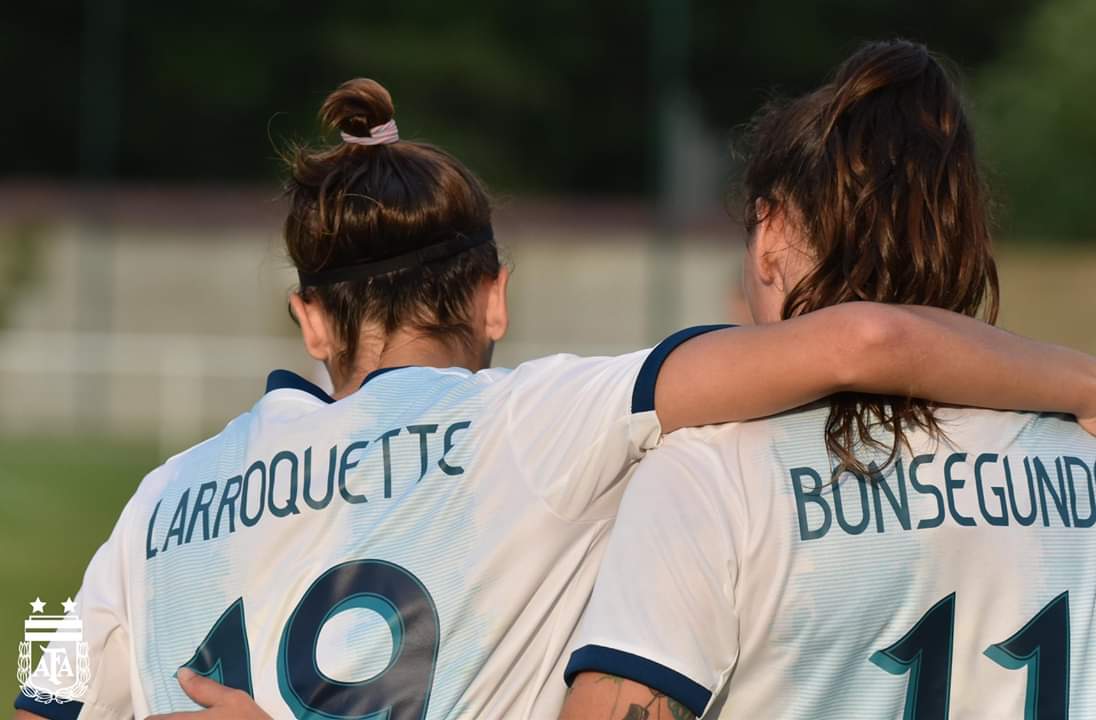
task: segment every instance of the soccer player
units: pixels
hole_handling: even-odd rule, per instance
[[[845,389],[921,395],[937,400],[1096,414],[1093,359],[1015,338],[968,317],[931,310],[855,303],[766,328],[684,330],[653,349],[613,358],[547,357],[510,370],[488,369],[491,346],[507,331],[506,270],[499,263],[486,193],[476,178],[453,157],[429,145],[400,140],[389,94],[375,82],[357,79],[342,86],[323,105],[322,118],[343,137],[335,147],[300,150],[292,160],[285,239],[301,283],[289,300],[309,353],[328,366],[335,388],[332,396],[293,374],[276,370],[257,404],[214,437],[170,459],[146,477],[87,571],[76,609],[83,619],[92,675],[79,717],[111,718],[193,708],[172,676],[180,666],[234,688],[234,705],[221,716],[238,716],[250,696],[274,716],[340,718],[547,717],[562,705],[565,652],[586,602],[629,469],[668,431],[688,425],[765,415]],[[21,697],[17,707],[49,718],[67,717],[79,706],[43,704]]]
[[[563,718],[766,718],[943,720],[949,717],[1056,720],[1096,716],[1096,441],[1069,417],[939,407],[919,400],[855,394],[838,394],[823,404],[771,419],[677,432],[643,461],[628,487],[566,675],[573,684]],[[831,82],[803,97],[761,111],[746,175],[749,240],[745,285],[755,320],[772,324],[854,298],[935,305],[973,316],[982,308],[992,321],[997,305],[996,277],[971,131],[953,81],[922,45],[896,41],[866,45],[842,65]],[[912,354],[922,350],[903,339],[898,345]]]

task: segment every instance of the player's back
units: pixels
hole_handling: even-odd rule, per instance
[[[625,650],[689,678],[695,710],[708,706],[706,717],[825,719],[1062,718],[1096,716],[1096,496],[1096,441],[1067,417],[945,409],[938,412],[947,439],[936,442],[918,431],[895,463],[870,479],[845,474],[835,483],[824,441],[827,408],[815,408],[766,420],[676,433],[644,463],[630,485],[579,642]],[[646,607],[608,619],[628,594],[650,584],[670,588]],[[579,650],[569,670],[615,671],[586,652]]]
[[[916,435],[911,450],[879,476],[862,479],[846,475],[834,485],[821,441],[825,410],[784,417],[741,430],[736,483],[749,504],[739,587],[742,648],[729,688],[728,717],[754,717],[738,707],[750,701],[755,686],[780,704],[789,718],[860,717],[979,718],[1065,717],[1071,690],[1075,717],[1096,716],[1096,687],[1086,680],[1096,673],[1096,524],[1096,441],[1069,420],[1057,417],[965,410],[940,412],[948,440],[940,443]]]
[[[92,638],[92,687],[84,699],[84,718],[193,709],[172,677],[181,664],[251,693],[274,717],[549,717],[563,700],[562,656],[595,579],[596,561],[619,500],[626,470],[659,433],[653,407],[653,384],[638,378],[647,352],[614,358],[551,357],[508,370],[403,368],[372,375],[357,393],[336,402],[291,373],[275,372],[267,395],[214,438],[173,458],[147,477],[90,567],[78,600]],[[650,407],[638,408],[634,399],[650,395]]]

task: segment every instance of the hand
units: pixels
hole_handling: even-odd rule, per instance
[[[1091,435],[1096,436],[1096,416],[1092,416],[1086,418],[1078,417],[1078,421],[1082,428],[1086,430]]]
[[[242,691],[224,686],[209,678],[197,674],[187,668],[180,668],[177,674],[178,682],[188,697],[206,709],[201,710],[150,716],[148,720],[271,720],[270,716],[262,710],[248,694]]]

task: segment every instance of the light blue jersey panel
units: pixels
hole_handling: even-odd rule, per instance
[[[1093,607],[1096,602],[1096,498],[1093,485],[1096,443],[1071,421],[1058,417],[970,412],[980,420],[952,418],[950,442],[906,455],[885,473],[866,483],[848,475],[834,485],[818,460],[818,417],[792,415],[773,422],[787,434],[771,451],[786,474],[778,507],[794,510],[795,523],[786,523],[790,556],[785,591],[758,657],[784,652],[796,660],[782,665],[786,681],[797,687],[788,708],[788,717],[1063,717],[1070,706],[1075,717],[1096,716],[1096,693],[1087,679],[1096,656]]]
[[[482,658],[488,634],[472,586],[479,486],[466,481],[466,470],[478,450],[473,420],[482,420],[484,396],[492,386],[468,381],[467,372],[424,379],[404,370],[413,379],[380,377],[335,410],[305,399],[312,411],[300,414],[300,398],[287,398],[288,409],[278,408],[277,390],[216,438],[178,459],[172,470],[185,482],[168,483],[150,523],[143,565],[147,612],[138,631],[141,678],[152,708],[183,707],[186,702],[168,670],[183,664],[259,694],[273,690],[296,716],[368,716],[397,704],[403,716],[429,706],[441,718],[452,708]]]

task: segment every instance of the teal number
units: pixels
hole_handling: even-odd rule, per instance
[[[1069,699],[1070,641],[1068,592],[1063,592],[1051,601],[1019,630],[1006,640],[989,646],[983,653],[999,665],[1012,670],[1027,669],[1025,720],[1068,720]],[[895,676],[909,673],[903,720],[947,720],[950,699],[950,684],[954,627],[955,597],[953,592],[937,603],[896,643],[871,655],[870,661]]]
[[[873,654],[869,660],[892,675],[909,674],[903,720],[946,720],[949,706],[955,597],[953,592],[937,603],[900,639],[890,646]]]
[[[402,567],[379,560],[358,560],[334,566],[320,576],[304,594],[285,625],[279,646],[278,679],[281,694],[298,718],[338,718],[344,720],[422,720],[426,715],[436,662],[439,640],[438,615],[432,598],[418,579]],[[386,668],[375,677],[355,682],[342,682],[326,676],[316,665],[316,647],[322,627],[335,614],[355,607],[372,609],[387,620],[392,638],[392,653]]]
[[[1006,640],[989,646],[983,653],[999,665],[1012,670],[1027,669],[1027,683],[1025,720],[1064,720],[1068,717],[1070,648],[1069,607],[1068,592],[1063,592],[1050,602],[1019,630]]]
[[[324,572],[303,595],[282,631],[278,661],[278,682],[280,691],[296,718],[348,720],[420,720],[425,716],[432,687],[440,638],[439,619],[433,599],[418,579],[403,567],[379,560],[358,560],[337,565]],[[316,665],[316,647],[322,628],[333,616],[352,608],[368,608],[383,616],[392,634],[393,651],[386,668],[374,678],[355,682],[342,682],[326,676]],[[222,614],[185,666],[226,685],[246,692],[253,697],[250,656],[242,598],[233,602]]]
[[[214,624],[191,658],[183,665],[197,673],[212,678],[223,685],[244,691],[249,695],[253,696],[249,645],[246,630],[243,602],[240,597],[228,607]]]

